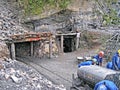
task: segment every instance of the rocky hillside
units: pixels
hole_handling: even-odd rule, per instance
[[[23,28],[21,24],[19,22],[16,15],[14,14],[13,13],[12,9],[6,1],[7,0],[0,0],[0,90],[67,90],[61,85],[55,85],[50,81],[48,80],[37,72],[37,71],[20,62],[15,60],[11,60],[9,56],[9,51],[7,46],[5,42],[6,39],[10,39],[9,36],[12,35],[17,34],[21,34],[29,32],[31,32],[25,28]]]
[[[23,28],[21,24],[19,22],[18,24],[17,16],[12,13],[13,12],[11,7],[9,7],[9,4],[3,0],[0,0],[0,55],[1,59],[3,57],[9,57],[9,52],[7,47],[4,41],[4,40],[9,39],[11,39],[8,37],[15,34],[19,34],[26,33],[29,31],[27,29]]]
[[[13,8],[10,8],[8,3],[2,0],[0,2],[0,30],[1,38],[0,39],[2,40],[6,39],[11,35],[16,34],[20,34],[28,32],[26,28],[23,28],[21,24],[18,22],[17,15],[15,15],[11,12],[13,12],[12,9]]]

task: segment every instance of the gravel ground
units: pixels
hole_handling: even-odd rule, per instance
[[[76,73],[77,75],[78,64],[79,64],[76,58],[76,57],[81,56],[91,56],[96,55],[96,50],[100,48],[98,46],[97,48],[86,50],[88,49],[79,50],[74,52],[68,53],[66,53],[62,54],[55,58],[54,57],[51,59],[43,59],[31,57],[22,57],[18,59],[25,63],[33,67],[39,72],[43,75],[45,76],[54,83],[56,84],[60,84],[60,85],[62,84],[67,88],[65,89],[70,90],[70,88],[72,85],[72,74],[76,75],[74,76],[77,77]],[[80,87],[83,88],[80,90],[85,90],[85,88],[84,87]]]
[[[5,61],[1,60],[0,63],[0,90],[66,90],[64,86],[62,85],[56,85],[54,84],[36,71],[36,70],[25,64],[21,62],[15,60],[7,59],[3,60]]]

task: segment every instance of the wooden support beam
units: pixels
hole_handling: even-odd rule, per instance
[[[33,42],[29,43],[31,44],[31,51],[30,49],[31,53],[31,56],[33,56]]]
[[[61,52],[62,54],[64,50],[63,45],[63,43],[64,39],[62,34],[61,36]]]
[[[77,33],[76,38],[76,51],[78,49],[79,43],[80,33]]]
[[[52,38],[50,36],[49,41],[49,58],[52,58]]]
[[[15,54],[15,44],[13,42],[11,45],[11,57],[14,61],[16,59]]]
[[[66,35],[76,35],[78,33],[68,33],[66,34],[56,34],[56,36],[60,36],[64,35],[68,36]]]

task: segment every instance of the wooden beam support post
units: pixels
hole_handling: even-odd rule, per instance
[[[31,51],[31,56],[33,56],[33,42],[31,42],[31,48],[30,53]]]
[[[62,34],[61,36],[61,52],[62,54],[64,50],[63,45],[63,43],[64,39]]]
[[[80,34],[79,31],[76,35],[76,51],[78,49],[79,43]]]
[[[52,38],[50,36],[49,41],[49,57],[51,60],[52,56]]]
[[[11,43],[11,57],[14,61],[16,59],[15,54],[15,44],[13,43]]]

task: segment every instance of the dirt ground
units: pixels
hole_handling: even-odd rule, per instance
[[[81,56],[91,56],[96,55],[96,53],[99,49],[99,47],[97,47],[93,49],[80,49],[74,52],[69,53],[65,53],[61,54],[57,57],[53,57],[52,59],[43,59],[31,57],[22,57],[18,59],[21,60],[25,63],[33,67],[43,75],[49,79],[49,80],[53,81],[53,83],[57,84],[61,84],[65,86],[68,89],[66,90],[70,90],[70,86],[72,85],[72,74],[76,75],[74,76],[76,77],[78,66],[78,59],[77,61],[76,57]]]

